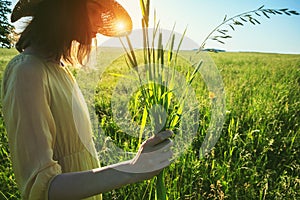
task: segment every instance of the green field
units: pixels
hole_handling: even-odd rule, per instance
[[[214,53],[210,54],[218,67],[223,78],[226,92],[226,119],[221,136],[213,150],[203,158],[199,158],[199,149],[209,122],[209,99],[200,83],[196,81],[193,86],[203,107],[201,111],[200,128],[190,148],[165,171],[165,182],[169,199],[254,199],[297,199],[300,195],[300,101],[300,55],[269,54],[261,53],[231,53]],[[105,134],[110,136],[118,146],[131,149],[130,144],[136,144],[136,138],[120,137],[120,131],[112,119],[110,107],[110,92],[116,80],[116,76],[110,76],[111,73],[121,73],[125,68],[120,59],[112,63],[112,67],[108,69],[108,73],[104,74],[97,88],[95,107]],[[5,129],[1,113],[0,126],[0,199],[18,199],[19,195],[14,178],[9,157],[9,151]],[[154,186],[155,180],[151,180],[131,185],[103,194],[104,199],[127,199],[131,200],[154,199]],[[0,49],[0,79],[7,63],[17,52],[13,49]]]

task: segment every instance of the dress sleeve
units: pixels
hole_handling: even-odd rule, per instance
[[[53,160],[53,150],[55,142],[55,124],[50,107],[50,99],[47,75],[45,71],[45,67],[42,62],[31,57],[32,59],[18,61],[7,66],[3,79],[2,90],[2,101],[4,118],[8,135],[10,151],[15,175],[21,193],[22,199],[28,199],[32,200],[41,199],[48,199],[48,189],[52,179],[57,175],[61,173],[61,168],[57,161]]]

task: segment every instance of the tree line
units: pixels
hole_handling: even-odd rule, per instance
[[[4,0],[0,0],[0,47],[3,48],[10,48],[14,46],[15,36],[16,35],[15,32],[14,26],[11,25],[8,16],[11,12],[11,7],[10,9],[11,3],[11,1]]]

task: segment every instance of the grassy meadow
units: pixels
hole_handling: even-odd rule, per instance
[[[218,67],[223,78],[226,94],[226,119],[221,136],[212,151],[203,158],[199,158],[199,150],[209,123],[210,98],[199,77],[199,81],[195,81],[193,85],[202,108],[199,112],[201,117],[200,124],[197,134],[189,148],[165,170],[165,184],[167,188],[167,195],[170,200],[189,199],[193,200],[204,199],[297,199],[300,195],[300,99],[300,55],[253,53],[209,53]],[[111,74],[120,74],[127,70],[123,58],[115,60],[99,80],[95,96],[95,107],[99,122],[106,135],[111,137],[115,144],[127,150],[134,149],[137,142],[136,138],[124,136],[111,117],[110,95],[118,78]],[[0,199],[19,199],[19,193],[15,182],[9,155],[6,133],[1,110],[0,111]],[[154,189],[155,179],[131,185],[103,194],[104,199],[112,200],[140,200],[144,199],[150,200],[154,199]],[[0,80],[7,63],[17,52],[13,49],[0,49]],[[104,55],[103,60],[108,59],[108,55]]]

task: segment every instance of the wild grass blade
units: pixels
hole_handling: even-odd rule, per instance
[[[140,128],[140,130],[138,144],[141,144],[143,139],[143,135],[147,122],[148,114],[148,110],[147,106],[144,106],[142,118]]]
[[[127,44],[128,44],[131,56],[132,59],[135,67],[139,66],[138,65],[134,49],[131,42],[129,37],[127,36],[129,35],[124,36],[126,37]]]
[[[182,43],[185,37],[187,31],[187,27],[186,27],[181,37],[178,45],[177,48],[175,56],[175,64],[174,62],[175,66],[177,64],[177,60],[179,52],[181,48]]]
[[[129,60],[130,64],[130,67],[133,68],[137,66],[137,63],[135,61],[132,57],[132,53],[129,52],[126,47],[124,43],[120,37],[119,40],[124,50],[128,60]],[[128,63],[126,59],[127,65]]]

